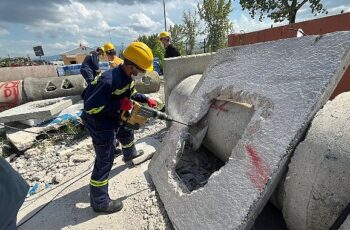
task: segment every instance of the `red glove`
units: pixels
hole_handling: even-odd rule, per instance
[[[132,101],[125,97],[121,99],[120,102],[120,109],[126,111],[130,111],[128,110],[132,109],[133,106]]]
[[[156,107],[157,105],[157,101],[153,99],[149,98],[147,101],[149,107]]]

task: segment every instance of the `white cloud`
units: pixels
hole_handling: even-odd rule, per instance
[[[5,29],[1,28],[0,29],[0,36],[4,35],[8,35],[9,33],[9,31]]]
[[[342,9],[343,10],[345,14],[345,12],[350,12],[350,5],[346,6],[344,5],[340,5],[342,6],[339,6],[328,9],[326,10],[331,14],[337,14],[341,13]]]
[[[233,20],[234,25],[234,29],[235,33],[246,33],[261,30],[269,28],[271,28],[271,24],[274,27],[282,25],[282,23],[274,23],[270,20],[267,19],[262,22],[258,21],[260,20],[250,18],[250,17],[243,14],[241,14],[240,18],[237,20]]]
[[[143,13],[134,13],[129,16],[129,18],[131,21],[130,26],[136,29],[137,30],[148,32],[150,32],[157,31],[161,25],[159,22],[156,22]]]

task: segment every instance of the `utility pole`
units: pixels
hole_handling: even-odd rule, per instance
[[[163,0],[163,4],[164,16],[164,25],[165,31],[167,31],[166,18],[166,13],[165,4],[165,0]]]

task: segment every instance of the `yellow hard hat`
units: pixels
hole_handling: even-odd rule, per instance
[[[103,48],[105,52],[112,50],[115,50],[115,46],[110,42],[105,44],[104,44]]]
[[[166,37],[170,37],[170,33],[165,31],[163,33],[162,31],[159,35],[159,39],[165,38]]]
[[[135,64],[142,69],[148,71],[153,71],[153,55],[152,51],[145,43],[141,42],[132,42],[123,52],[123,56],[127,59]]]

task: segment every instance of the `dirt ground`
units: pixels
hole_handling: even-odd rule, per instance
[[[86,136],[75,143],[84,148],[71,146],[72,155],[82,155],[89,156],[89,160],[83,163],[71,165],[68,172],[60,183],[49,187],[32,196],[28,197],[20,209],[17,220],[20,230],[44,229],[82,229],[86,230],[91,229],[151,229],[157,230],[169,229],[173,229],[162,203],[153,185],[150,177],[147,171],[149,162],[147,161],[138,166],[128,165],[121,160],[121,156],[116,157],[110,174],[109,187],[109,194],[112,199],[118,198],[123,200],[124,208],[119,212],[113,214],[105,215],[95,213],[90,206],[89,199],[89,182],[94,159],[94,152],[91,143],[91,138]],[[138,140],[147,137],[153,137],[161,141],[166,132],[166,126],[164,121],[154,120],[150,120],[147,125],[135,133],[135,139]],[[151,94],[151,97],[163,98],[163,86],[159,93]]]

